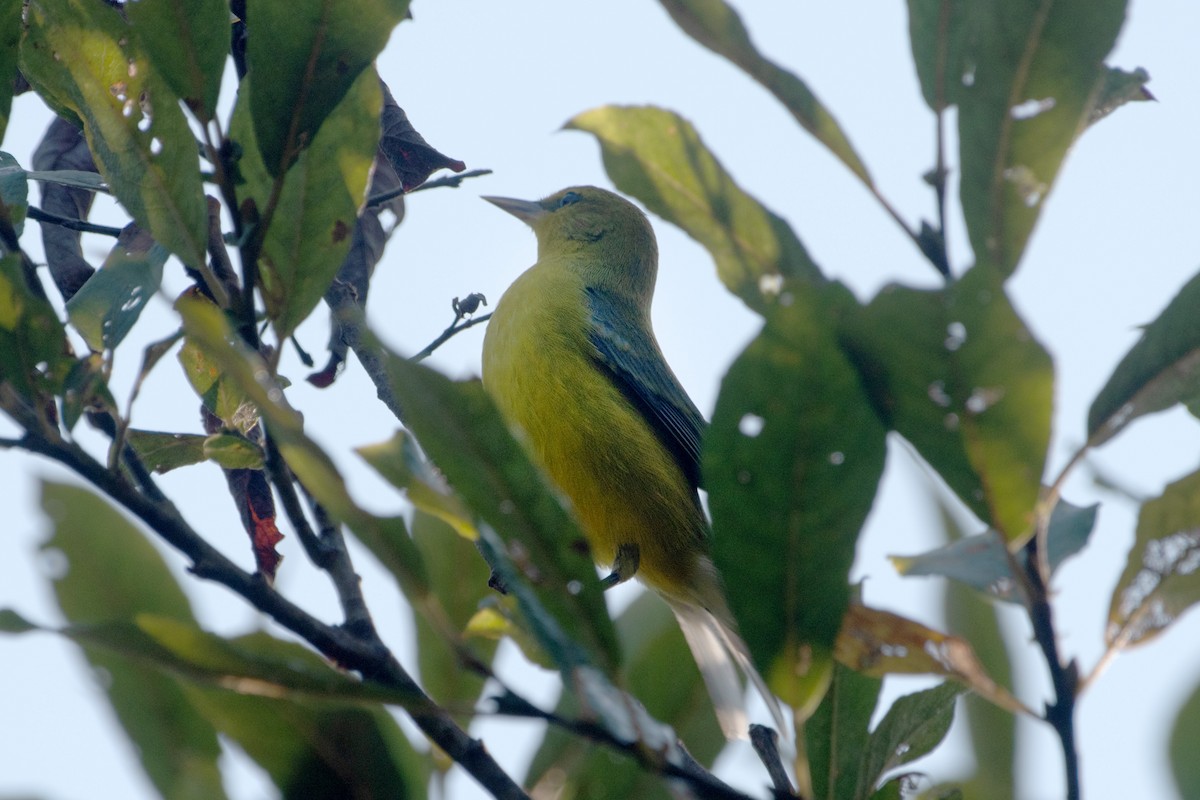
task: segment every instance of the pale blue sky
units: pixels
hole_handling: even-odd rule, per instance
[[[594,141],[579,132],[555,132],[570,116],[602,103],[657,103],[686,115],[741,185],[791,222],[825,272],[846,282],[864,301],[889,280],[932,285],[934,273],[849,173],[800,130],[764,90],[680,33],[657,4],[619,0],[604,4],[476,2],[414,3],[415,20],[396,29],[379,67],[418,130],[442,152],[496,172],[459,190],[418,193],[375,276],[369,311],[376,328],[401,351],[417,351],[450,321],[449,299],[477,290],[494,300],[534,257],[534,241],[522,225],[476,198],[481,193],[537,198],[572,183],[607,185]],[[1200,127],[1200,7],[1186,0],[1137,1],[1110,64],[1148,69],[1158,103],[1127,107],[1089,132],[1070,155],[1010,290],[1032,330],[1055,357],[1058,379],[1051,476],[1083,438],[1087,405],[1138,334],[1200,265],[1200,152],[1194,139]],[[841,122],[882,189],[911,223],[933,214],[932,198],[919,176],[932,165],[932,119],[918,96],[902,3],[782,3],[736,2],[760,50],[803,76]],[[47,636],[0,639],[0,754],[0,794],[27,793],[57,798],[154,796],[128,745],[115,736],[108,713],[77,652]],[[1085,797],[1172,797],[1164,753],[1168,719],[1200,677],[1200,615],[1192,614],[1157,642],[1118,659],[1082,700],[1078,719]],[[663,350],[702,411],[711,412],[721,374],[756,329],[756,320],[720,286],[707,253],[670,226],[654,219],[663,253],[655,321]],[[860,548],[855,576],[866,579],[866,600],[941,625],[936,581],[896,578],[885,554],[919,552],[937,541],[925,480],[902,446],[893,446],[883,489]],[[1133,536],[1134,509],[1094,490],[1082,474],[1068,484],[1067,497],[1077,503],[1104,502],[1091,548],[1065,566],[1056,581],[1058,622],[1064,649],[1088,667],[1099,657],[1108,598]],[[321,393],[299,380],[304,368],[285,360],[294,405],[304,410],[313,434],[330,446],[364,505],[398,509],[397,496],[359,464],[349,447],[386,438],[395,425],[353,363],[333,389]],[[11,606],[36,620],[56,619],[34,549],[45,533],[33,490],[38,477],[62,475],[44,462],[0,451],[0,502],[11,518],[0,541],[0,607]],[[1141,421],[1094,455],[1095,463],[1148,496],[1200,465],[1200,427],[1178,410]],[[224,494],[220,472],[207,466],[165,476],[163,484],[219,547],[248,565],[244,537],[233,510],[208,499]],[[136,409],[141,427],[198,431],[196,408],[173,364],[164,362],[148,383]],[[1048,727],[1023,724],[1021,796],[1037,799],[1062,796],[1060,757]],[[358,555],[379,624],[406,664],[412,666],[411,630],[388,577]],[[279,587],[326,619],[335,616],[332,595],[289,537]],[[261,621],[224,590],[185,577],[203,623],[221,632],[241,632]],[[25,164],[50,117],[28,94],[18,99],[3,147]],[[1018,614],[1012,616],[1011,637],[1026,665],[1016,691],[1033,708],[1048,696],[1044,670]],[[529,723],[488,722],[477,731],[505,764],[521,775],[529,748],[519,743]],[[473,330],[441,349],[433,362],[454,375],[477,374],[481,332]],[[749,789],[764,780],[745,748],[736,747],[720,761],[721,775]],[[168,331],[167,301],[185,282],[171,273],[164,298],[147,312],[134,337],[155,339]],[[971,768],[952,747],[925,765],[936,778],[960,776]],[[240,765],[229,791],[238,799],[264,796],[252,769]],[[138,361],[133,345],[119,363],[113,386],[124,396]],[[952,218],[951,253],[960,268],[969,261],[961,219]],[[318,352],[326,336],[320,322],[300,329],[304,346]],[[89,237],[85,251],[99,264],[108,242]],[[451,783],[453,798],[475,796],[467,779]],[[32,230],[22,241],[37,258],[41,244]],[[526,669],[522,685],[544,674]]]

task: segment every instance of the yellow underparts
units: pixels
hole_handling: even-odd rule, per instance
[[[540,264],[523,274],[506,292],[490,321],[483,353],[483,382],[506,418],[526,433],[527,444],[546,473],[571,501],[598,564],[611,565],[620,545],[636,544],[640,551],[639,579],[652,587],[680,599],[693,601],[715,580],[705,551],[706,523],[686,477],[645,420],[593,358],[587,332],[589,321],[583,282],[572,270]]]

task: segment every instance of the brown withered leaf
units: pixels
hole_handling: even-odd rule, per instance
[[[938,632],[919,623],[893,613],[852,603],[846,613],[835,647],[835,658],[844,665],[858,672],[875,677],[881,677],[887,674],[928,674],[944,676],[962,683],[990,702],[1009,711],[1037,716],[1003,687],[995,683],[984,669],[968,641],[959,637]]]
[[[384,101],[381,116],[382,133],[379,147],[399,176],[406,192],[425,182],[431,174],[439,169],[447,168],[455,172],[463,172],[466,167],[463,162],[444,155],[429,145],[409,121],[403,109],[398,105],[386,84],[381,80]]]

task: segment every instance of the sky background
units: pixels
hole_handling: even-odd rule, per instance
[[[496,173],[458,189],[422,192],[408,198],[407,215],[376,272],[368,312],[375,329],[400,352],[416,352],[451,322],[450,299],[478,291],[494,301],[535,255],[534,238],[521,224],[477,198],[484,193],[536,199],[573,183],[609,186],[594,139],[558,129],[569,117],[598,105],[655,103],[684,114],[743,188],[790,221],[820,266],[866,301],[890,281],[934,287],[937,276],[859,183],[754,82],[680,33],[658,4],[620,0],[599,4],[417,1],[379,61],[379,69],[418,130],[443,153]],[[1056,360],[1055,425],[1047,476],[1052,478],[1084,438],[1087,407],[1121,357],[1200,264],[1200,48],[1200,6],[1187,0],[1132,2],[1127,25],[1109,64],[1148,69],[1157,102],[1127,106],[1089,131],[1068,157],[1010,290],[1020,314]],[[933,165],[933,118],[921,100],[909,52],[905,6],[899,2],[787,3],[735,2],[760,51],[802,76],[838,119],[885,194],[911,225],[934,215],[933,196],[919,177]],[[77,650],[49,636],[0,637],[0,795],[143,798],[154,795]],[[1200,615],[1190,614],[1157,641],[1118,658],[1082,699],[1077,720],[1085,797],[1175,797],[1164,752],[1171,718],[1200,678]],[[722,373],[757,330],[757,319],[721,287],[707,253],[666,223],[654,218],[662,261],[654,320],[663,351],[702,411],[711,413]],[[896,576],[885,556],[921,552],[940,541],[926,473],[894,438],[885,479],[860,545],[855,570],[869,602],[941,626],[939,583]],[[1066,498],[1077,504],[1103,503],[1091,546],[1057,574],[1055,605],[1063,650],[1088,669],[1100,657],[1109,598],[1133,539],[1136,507],[1093,486],[1084,468],[1067,485]],[[289,352],[282,369],[294,381],[288,396],[344,470],[360,502],[374,510],[397,510],[401,500],[357,459],[351,448],[388,438],[396,425],[353,360],[334,388],[320,392],[299,379],[307,372]],[[37,548],[48,532],[37,506],[37,481],[68,477],[44,461],[0,450],[0,505],[9,517],[0,534],[0,604],[44,623],[58,620]],[[1088,463],[1146,497],[1200,466],[1200,426],[1179,410],[1146,418],[1091,456]],[[249,568],[251,558],[236,516],[217,467],[206,465],[165,475],[161,483],[214,543]],[[139,428],[198,432],[197,404],[170,358],[152,374],[134,411]],[[1061,760],[1056,740],[1045,725],[1021,723],[1020,796],[1036,800],[1062,796]],[[356,550],[377,623],[404,663],[415,671],[411,625],[390,578]],[[170,264],[161,299],[151,305],[119,355],[112,387],[125,397],[140,360],[138,345],[172,331],[169,302],[187,283]],[[278,588],[326,620],[337,616],[332,592],[289,536]],[[183,577],[202,623],[221,633],[241,633],[265,622],[228,591]],[[1006,627],[1021,663],[1015,692],[1035,709],[1049,696],[1044,667],[1020,613],[1009,613]],[[521,776],[537,726],[496,720],[473,729],[511,772]],[[26,166],[51,117],[29,93],[17,99],[3,147]],[[482,328],[459,335],[435,354],[432,363],[454,376],[478,375]],[[748,789],[764,780],[744,746],[734,746],[718,763],[720,775]],[[270,796],[255,768],[231,753],[230,795],[248,799]],[[553,702],[556,681],[508,656],[503,669],[544,702]],[[953,744],[921,765],[937,779],[966,776],[972,767]],[[971,261],[956,204],[948,232],[952,262],[959,272]],[[299,330],[305,349],[319,354],[327,332],[320,319]],[[86,236],[84,253],[98,265],[112,241]],[[109,201],[100,200],[94,219],[124,223]],[[21,241],[36,260],[42,253],[32,222]],[[468,779],[455,779],[451,797],[477,797]],[[228,109],[235,89],[228,80],[221,100]],[[183,559],[166,554],[182,577]]]

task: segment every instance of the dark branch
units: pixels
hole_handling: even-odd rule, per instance
[[[752,723],[749,730],[751,743],[760,760],[766,768],[771,779],[776,797],[798,797],[784,767],[778,747],[778,735],[775,730],[767,726]]]
[[[261,577],[242,570],[193,530],[169,501],[154,502],[81,449],[78,445],[29,431],[18,443],[10,439],[2,443],[42,454],[70,468],[142,520],[161,538],[192,560],[191,571],[199,577],[222,584],[310,644],[341,667],[359,672],[363,678],[404,692],[414,697],[414,707],[407,711],[421,730],[497,798],[504,800],[528,800],[528,796],[494,760],[479,741],[468,736],[447,713],[428,698],[379,639],[321,622],[279,594]]]
[[[50,213],[34,206],[28,206],[27,211],[28,218],[44,223],[56,225],[70,230],[116,237],[120,235],[122,229],[88,222],[83,220],[69,218]]]
[[[428,357],[439,347],[455,335],[474,326],[487,321],[492,317],[492,312],[468,319],[464,322],[460,316],[437,337],[432,342],[411,358],[412,361],[417,362],[421,361]]]

